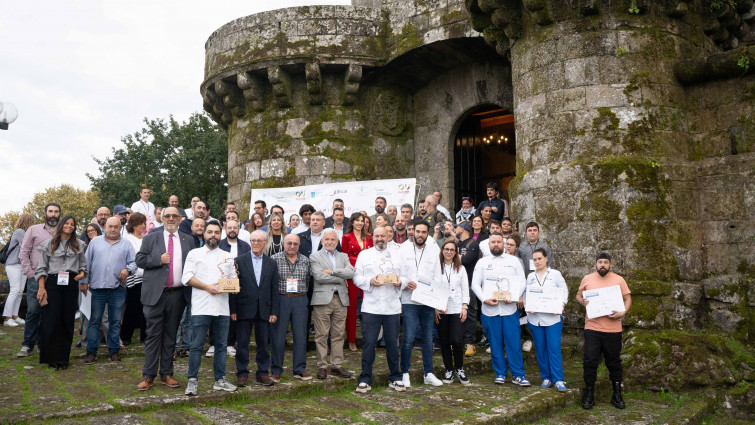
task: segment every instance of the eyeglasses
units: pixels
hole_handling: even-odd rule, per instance
[[[456,250],[457,249],[448,248],[444,248],[443,251],[446,252],[454,252],[455,254]]]
[[[161,216],[166,219],[179,218],[180,216],[181,215],[173,214],[166,214]]]
[[[266,240],[251,240],[251,243],[254,244],[261,244],[266,243]]]

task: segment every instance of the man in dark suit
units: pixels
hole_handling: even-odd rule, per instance
[[[326,228],[334,228],[335,221],[334,217],[336,209],[340,208],[341,212],[344,214],[343,225],[344,231],[348,226],[349,222],[349,218],[345,216],[344,201],[338,198],[333,201],[332,210],[334,211],[330,217],[326,218],[325,225]]]
[[[143,369],[143,380],[138,386],[138,390],[145,391],[151,387],[158,372],[158,364],[162,383],[173,388],[181,385],[173,377],[173,355],[178,325],[186,305],[190,302],[191,288],[183,285],[181,279],[184,263],[189,252],[196,247],[191,236],[178,231],[180,216],[176,208],[168,207],[163,212],[164,231],[150,234],[144,237],[140,250],[136,255],[136,265],[144,270],[141,297],[147,328],[147,338],[145,342],[145,363]]]
[[[192,229],[193,219],[200,218],[206,221],[210,219],[210,213],[209,206],[205,202],[200,200],[192,208],[193,214],[193,218],[191,219],[184,220],[180,222],[179,230],[184,233],[191,235],[193,235]]]
[[[226,237],[220,241],[219,248],[224,251],[231,253],[235,258],[245,254],[251,251],[250,244],[242,240],[238,239],[239,229],[239,223],[233,219],[226,222]]]
[[[310,220],[310,227],[306,231],[299,234],[300,240],[299,253],[309,258],[312,253],[319,251],[322,247],[321,241],[322,237],[322,232],[325,227],[325,218],[322,212],[317,211],[317,212],[312,213]],[[337,251],[341,251],[340,241],[337,247]]]
[[[236,322],[237,339],[239,343],[236,358],[238,386],[242,387],[247,384],[249,372],[248,368],[249,360],[249,345],[252,329],[254,327],[257,354],[256,359],[257,366],[256,379],[258,384],[269,386],[274,384],[269,375],[271,360],[268,350],[270,335],[269,325],[277,321],[279,305],[279,295],[278,286],[279,276],[276,261],[263,254],[266,243],[266,235],[261,229],[251,233],[251,254],[244,254],[236,258],[240,288],[240,292],[236,294],[231,294],[229,299],[231,320]]]

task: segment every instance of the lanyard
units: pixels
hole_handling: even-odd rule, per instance
[[[535,273],[535,277],[537,282],[541,287],[541,289],[544,285],[545,280],[546,281],[549,270],[546,270],[546,272],[544,276],[543,281],[541,282],[538,276],[538,272],[536,270]]]
[[[444,273],[446,276],[446,277],[449,287],[451,286],[451,269],[452,265],[444,264]]]
[[[298,268],[299,262],[297,256],[297,260],[293,266],[293,270],[291,270],[291,263],[289,259],[285,257],[285,261],[287,265],[287,267],[286,267],[289,272],[291,276],[289,277],[294,278],[295,274]]]
[[[414,261],[415,259],[415,265],[417,269],[418,272],[419,270],[419,264],[421,263],[423,255],[424,255],[424,246],[421,250],[421,253],[418,262],[417,257],[416,250],[417,250],[416,246],[417,245],[413,246],[415,255]]]

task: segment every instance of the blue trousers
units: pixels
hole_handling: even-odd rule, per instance
[[[524,377],[525,373],[521,348],[520,343],[520,338],[521,334],[519,320],[519,313],[515,313],[507,316],[491,316],[481,315],[482,321],[487,330],[487,337],[490,344],[492,365],[497,375],[502,375],[506,376],[510,367],[513,377]],[[504,353],[504,344],[505,346],[505,356]]]
[[[386,357],[389,368],[389,382],[401,381],[401,373],[399,368],[398,335],[400,327],[400,314],[390,315],[381,315],[362,312],[361,330],[363,339],[362,356],[361,360],[362,366],[362,370],[358,380],[359,383],[366,383],[371,386],[373,377],[372,370],[375,359],[375,352],[381,327],[382,327],[386,348]]]
[[[26,287],[27,309],[24,328],[24,339],[22,345],[33,349],[38,342],[38,331],[41,321],[41,307],[37,299],[37,294],[39,285],[37,280],[33,278],[27,278]]]
[[[308,331],[309,304],[307,295],[302,295],[295,297],[288,297],[282,294],[279,298],[279,312],[277,321],[271,325],[271,374],[281,374],[283,365],[287,331],[290,323],[293,337],[293,374],[300,375],[306,371],[306,354]]]
[[[199,315],[191,317],[192,325],[192,339],[189,360],[188,378],[197,378],[199,369],[201,364],[202,352],[208,332],[211,329],[216,338],[214,340],[215,353],[213,359],[213,367],[214,377],[216,381],[225,376],[227,339],[230,321],[230,316],[219,316]]]
[[[403,322],[403,337],[401,347],[401,373],[408,373],[411,365],[411,359],[412,351],[418,325],[421,331],[423,369],[424,375],[433,372],[433,341],[435,310],[431,307],[423,305],[409,304],[402,304]]]
[[[178,329],[176,336],[176,341],[181,341],[180,348],[181,350],[189,350],[192,339],[192,332],[191,305],[188,305],[184,310]],[[176,345],[176,350],[179,349],[178,345]]]
[[[541,378],[550,380],[554,382],[563,381],[563,373],[561,346],[561,340],[563,321],[559,322],[550,326],[537,326],[530,323],[528,325],[532,336]]]
[[[108,317],[109,325],[106,340],[109,353],[118,352],[120,347],[121,317],[125,302],[127,293],[127,289],[119,284],[116,288],[104,289],[91,289],[91,316],[89,320],[87,331],[87,351],[97,353],[100,339],[99,334],[102,319],[106,304],[108,309]]]

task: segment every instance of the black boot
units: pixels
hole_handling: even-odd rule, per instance
[[[613,406],[619,409],[625,409],[625,403],[622,397],[622,381],[617,381],[613,383],[613,393],[612,397],[610,401]]]
[[[594,405],[594,384],[587,384],[583,392],[582,405],[583,409],[591,409]]]

